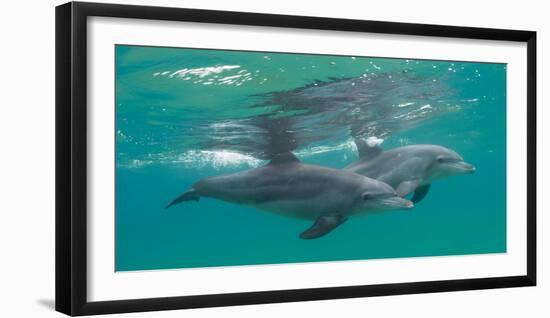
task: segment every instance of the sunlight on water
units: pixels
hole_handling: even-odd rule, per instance
[[[199,168],[207,166],[210,166],[214,168],[218,168],[235,166],[258,167],[262,161],[251,156],[245,155],[239,153],[227,151],[201,151],[191,150],[179,156],[174,163],[181,163],[190,168]]]
[[[239,86],[248,81],[252,80],[257,74],[255,76],[250,72],[244,69],[236,71],[242,67],[239,65],[223,65],[221,66],[214,66],[194,68],[189,69],[187,68],[181,69],[174,72],[168,71],[157,72],[153,73],[153,77],[162,76],[166,76],[170,78],[177,78],[186,81],[190,81],[195,84],[210,85],[232,85]],[[235,70],[234,72],[227,72],[232,70]]]

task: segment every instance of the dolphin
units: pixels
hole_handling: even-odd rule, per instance
[[[358,150],[359,159],[343,169],[384,182],[396,189],[397,194],[403,197],[414,192],[411,202],[418,203],[428,194],[432,181],[453,175],[474,173],[476,169],[473,165],[465,162],[463,158],[454,151],[438,145],[413,145],[400,147],[385,151],[378,145],[370,144],[362,139],[356,138],[355,142]]]
[[[315,221],[312,226],[300,234],[300,238],[305,239],[317,238],[325,235],[346,221],[348,217],[391,209],[408,209],[414,206],[409,200],[400,197],[393,188],[384,183],[352,172],[301,163],[291,152],[275,155],[268,164],[262,167],[226,175],[207,178],[197,182],[187,191],[168,204],[166,208],[185,201],[199,201],[200,197],[209,197],[233,203],[252,206],[258,209],[282,215]]]

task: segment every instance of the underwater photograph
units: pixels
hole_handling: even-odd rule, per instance
[[[212,49],[116,45],[115,50],[115,202],[115,270],[119,272],[223,266],[235,266],[506,253],[506,64],[497,63],[409,59],[403,58],[244,51]]]

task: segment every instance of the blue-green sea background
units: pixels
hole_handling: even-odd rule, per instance
[[[506,65],[501,64],[338,56],[128,46],[118,45],[116,51],[116,265],[117,271],[388,258],[497,253],[506,252]],[[261,142],[262,134],[242,123],[264,115],[300,120],[306,110],[287,110],[303,99],[310,108],[333,102],[330,98],[339,87],[324,90],[333,83],[355,86],[355,79],[363,81],[365,97],[353,98],[358,90],[345,91],[334,101],[345,114],[372,109],[388,118],[364,123],[369,129],[361,131],[364,137],[372,135],[384,140],[382,146],[387,149],[404,145],[425,143],[442,145],[455,150],[478,169],[475,174],[454,176],[435,182],[426,198],[409,211],[391,211],[352,219],[324,237],[314,240],[302,240],[297,236],[312,224],[308,221],[288,218],[246,207],[206,198],[165,209],[166,204],[202,178],[250,169],[267,163],[239,145],[248,141]],[[342,169],[357,158],[345,120],[328,119],[310,128],[305,120],[299,127],[310,136],[322,136],[311,143],[305,142],[294,151],[303,162]]]

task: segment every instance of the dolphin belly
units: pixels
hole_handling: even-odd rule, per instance
[[[291,200],[273,200],[254,204],[253,206],[261,210],[284,216],[308,220],[314,220],[325,213],[330,213],[328,207],[317,204],[317,198],[311,198],[313,199]],[[331,212],[337,212],[336,210]]]

